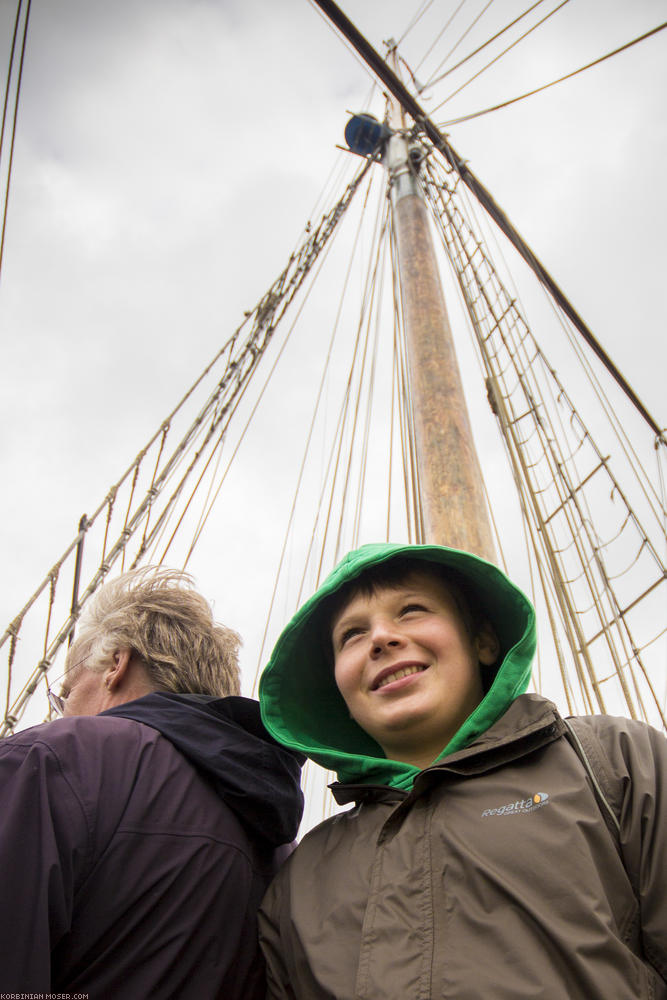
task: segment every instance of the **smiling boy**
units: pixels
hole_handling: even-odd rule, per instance
[[[354,720],[381,745],[386,757],[424,768],[431,764],[484,697],[480,665],[490,666],[496,660],[500,646],[492,627],[485,621],[474,636],[466,626],[460,610],[462,595],[456,602],[454,585],[428,571],[397,565],[396,579],[356,593],[331,622],[331,638],[335,661],[334,674],[336,684]]]
[[[495,567],[471,555],[437,546],[373,545],[349,554],[283,631],[261,681],[260,697],[265,724],[277,739],[339,774],[333,792],[339,804],[355,804],[307,834],[266,895],[261,916],[262,944],[268,965],[270,998],[384,1000],[412,998],[590,1000],[594,998],[667,997],[667,907],[664,883],[667,866],[667,752],[664,737],[642,724],[602,717],[575,720],[576,740],[550,701],[526,692],[535,645],[534,611],[526,597]],[[601,770],[619,830],[610,830],[576,739]]]

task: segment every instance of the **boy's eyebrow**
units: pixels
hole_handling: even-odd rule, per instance
[[[342,627],[344,628],[348,624],[348,620],[354,620],[354,614],[348,615],[344,612],[334,623],[331,628],[331,632],[332,638]]]
[[[357,620],[364,614],[363,610],[355,611],[349,611],[346,607],[335,621],[331,628],[331,634],[332,638],[342,629],[343,629]],[[355,602],[354,598],[348,607]]]
[[[338,629],[351,623],[362,614],[363,616],[363,611],[354,611],[348,612],[348,608],[356,602],[356,597],[350,601],[347,607],[340,614],[331,628],[331,635],[334,636]],[[402,601],[418,597],[423,600],[426,596],[422,588],[418,586],[406,587],[400,585],[389,588],[381,588],[395,592],[398,600]]]

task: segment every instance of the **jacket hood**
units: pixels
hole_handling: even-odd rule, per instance
[[[220,798],[236,813],[248,831],[275,847],[295,840],[302,814],[304,801],[299,782],[303,757],[279,745],[267,732],[262,723],[257,702],[243,697],[233,696],[222,698],[204,695],[157,692],[115,707],[100,714],[130,719],[156,729],[211,781]]]
[[[284,745],[305,754],[323,767],[336,771],[340,782],[369,784],[378,783],[409,789],[418,770],[415,766],[387,759],[379,745],[352,719],[335,683],[330,654],[325,600],[370,567],[400,557],[436,564],[444,570],[454,570],[497,633],[501,649],[494,675],[484,698],[445,748],[441,757],[465,746],[490,727],[528,686],[536,641],[534,609],[526,596],[495,566],[467,552],[434,545],[370,544],[349,553],[290,621],[279,638],[260,682],[259,696],[263,721],[270,733]]]

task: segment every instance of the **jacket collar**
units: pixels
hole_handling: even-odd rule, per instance
[[[534,694],[526,694],[518,697],[496,723],[467,747],[447,756],[420,773],[415,780],[413,791],[409,793],[389,786],[334,783],[330,786],[337,803],[343,805],[352,802],[396,803],[412,796],[418,796],[450,775],[473,776],[518,759],[559,738],[567,729],[554,704],[541,696]]]
[[[223,801],[240,817],[246,828],[259,838],[275,846],[291,842],[296,836],[303,809],[303,796],[299,783],[303,757],[279,745],[265,729],[261,721],[258,702],[238,696],[218,697],[197,694],[179,694],[167,692],[154,692],[139,699],[112,708],[101,714],[122,717],[151,727],[159,732],[207,778]]]

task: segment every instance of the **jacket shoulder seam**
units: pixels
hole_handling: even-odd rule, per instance
[[[604,754],[599,742],[591,732],[580,725],[581,720],[572,719],[563,720],[571,737],[571,741],[581,760],[593,785],[595,792],[603,811],[611,822],[616,839],[620,842],[620,836],[621,828],[619,816],[609,800],[613,798],[612,782],[606,766]]]

